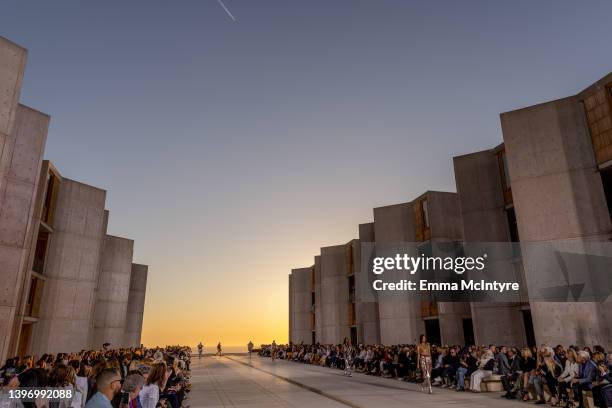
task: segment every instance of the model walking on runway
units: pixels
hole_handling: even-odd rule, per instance
[[[351,343],[348,337],[346,337],[343,342],[344,364],[344,371],[343,375],[350,377],[352,377],[353,354],[353,348]]]
[[[427,387],[430,395],[432,394],[431,375],[432,366],[431,351],[431,347],[427,340],[426,336],[422,334],[419,339],[419,343],[417,346],[417,369],[420,368],[422,373],[421,392]]]
[[[271,346],[271,357],[272,361],[276,361],[275,360],[277,356],[277,345],[274,339]]]

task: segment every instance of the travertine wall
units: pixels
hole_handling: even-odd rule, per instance
[[[132,264],[129,289],[129,294],[127,308],[126,323],[125,346],[136,347],[141,344],[141,339],[145,299],[148,271],[148,265]]]
[[[593,150],[586,122],[584,109],[577,98],[570,97],[502,114],[501,121],[511,180],[518,226],[522,244],[532,242],[567,240],[595,240],[606,241],[610,239],[611,225],[601,180],[596,168]],[[530,301],[531,310],[537,343],[560,344],[600,344],[608,347],[612,346],[612,338],[609,325],[602,310],[603,304],[589,303],[534,302]],[[539,273],[527,259],[523,261],[526,275]]]
[[[124,345],[125,340],[128,300],[131,277],[134,241],[124,238],[107,235],[105,240],[95,302],[94,333],[93,347],[98,348],[108,341],[113,347],[119,347]]]
[[[293,269],[290,276],[290,300],[291,298],[290,311],[291,331],[289,340],[294,343],[298,343],[310,344],[312,340],[311,315],[311,301],[312,291],[311,289],[312,267]]]
[[[99,264],[100,250],[105,233],[104,210],[106,192],[98,188],[65,178],[60,183],[56,206],[55,217],[45,272],[46,281],[41,303],[40,316],[33,338],[32,352],[37,355],[86,349],[90,347],[90,336]]]

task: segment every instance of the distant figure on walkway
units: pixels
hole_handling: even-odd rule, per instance
[[[422,375],[421,390],[424,390],[426,386],[432,395],[431,372],[432,368],[431,349],[430,343],[428,343],[425,335],[421,334],[417,348],[417,369],[420,368]]]
[[[343,375],[350,377],[352,377],[352,370],[354,350],[350,341],[348,337],[344,338],[342,350],[344,359],[344,371]]]
[[[249,358],[249,362],[251,359],[252,353],[254,345],[253,344],[250,340],[247,346]]]
[[[277,356],[277,345],[274,339],[271,346],[271,355],[272,361],[276,361],[275,360]]]
[[[220,342],[218,342],[217,347],[217,351],[216,355],[218,356],[222,356],[222,347]]]
[[[202,342],[200,342],[197,347],[198,349],[198,354],[199,358],[201,358],[203,353],[203,346]]]

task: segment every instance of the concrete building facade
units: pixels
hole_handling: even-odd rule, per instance
[[[385,256],[378,251],[384,250],[393,252],[402,251],[412,251],[415,257],[420,250],[433,251],[430,255],[436,255],[436,243],[445,242],[462,242],[461,218],[456,193],[428,191],[411,202],[376,208],[374,210],[375,237],[377,256]],[[438,302],[434,299],[415,298],[408,292],[401,295],[392,292],[382,291],[378,295],[381,342],[387,344],[414,343],[423,332],[432,341],[444,344],[460,344],[471,338],[471,316],[468,305],[463,302]],[[409,271],[394,271],[397,280],[409,278]],[[392,247],[402,243],[415,243],[413,245]]]
[[[43,160],[50,120],[50,116],[18,103],[27,55],[25,49],[0,37],[0,360],[4,361],[8,356],[78,351],[92,347],[94,328],[94,308],[108,215],[105,209],[105,191],[61,176],[52,163]],[[140,339],[141,315],[139,322],[135,315],[143,312],[139,295],[131,310],[131,326],[124,326],[131,339]],[[143,287],[142,279],[134,281],[134,293],[142,293],[146,286],[146,273]],[[131,255],[130,266],[127,276],[126,291],[130,291]],[[128,336],[127,332],[122,334],[120,344]],[[122,319],[127,320],[127,309]]]
[[[541,242],[584,241],[608,242],[612,236],[610,182],[612,151],[612,73],[577,95],[501,114],[501,121],[519,233],[522,245]],[[610,347],[612,340],[610,316],[603,311],[609,308],[609,303],[585,302],[546,302],[532,301],[530,292],[530,306],[537,343],[598,344]],[[525,276],[539,273],[531,258],[524,259]]]
[[[443,243],[460,243],[463,239],[461,223],[461,217],[458,198],[456,193],[432,191],[428,191],[413,201],[413,208],[415,212],[416,226],[416,240],[421,248],[428,248],[431,256],[442,256],[436,244]],[[440,344],[464,344],[473,342],[473,333],[471,315],[469,304],[465,302],[441,302],[432,299],[428,301],[422,299],[421,306],[421,316],[425,325],[425,333],[430,340],[439,339]]]
[[[389,344],[412,343],[416,340],[419,334],[424,332],[424,324],[420,316],[421,305],[419,301],[412,298],[406,294],[405,298],[401,298],[396,294],[381,291],[378,295],[380,338],[381,344]],[[379,251],[382,246],[406,242],[415,242],[416,238],[415,214],[413,203],[402,203],[373,209],[374,219],[374,232],[377,256],[383,255]],[[408,275],[399,271],[396,276],[398,280],[407,278]]]
[[[56,207],[53,223],[49,226],[52,232],[49,240],[48,257],[42,274],[45,278],[39,317],[31,352],[38,355],[47,352],[57,353],[63,350],[79,350],[88,348],[90,344],[95,293],[99,272],[98,268],[102,247],[102,241],[106,233],[105,214],[104,210],[106,191],[62,177],[59,183]]]
[[[315,333],[314,338],[315,342],[320,342],[320,335],[322,332],[322,323],[323,317],[321,313],[322,309],[322,304],[321,269],[321,255],[314,256],[314,263],[313,267],[314,275],[314,291],[315,297],[314,302],[315,306],[314,311]]]
[[[503,144],[492,149],[455,157],[453,159],[455,178],[462,219],[463,234],[465,242],[519,242],[519,237],[513,201],[511,184],[507,168],[507,160]],[[524,344],[535,345],[533,330],[528,302],[506,303],[482,302],[472,302],[471,307],[475,344],[501,343],[506,344]]]
[[[125,339],[124,343],[126,347],[140,347],[146,293],[146,289],[148,274],[148,266],[140,264],[132,264],[129,289],[129,294],[127,308]]]
[[[380,339],[378,312],[378,303],[362,295],[363,291],[360,287],[363,283],[361,267],[361,240],[355,239],[345,244],[320,248],[322,253],[314,258],[315,262],[311,267],[305,268],[293,269],[289,277],[289,341],[293,343],[330,343],[341,342],[348,337],[354,343],[378,343]],[[373,223],[360,225],[360,236],[372,244],[374,231]]]
[[[373,299],[365,296],[367,288],[362,286],[369,285],[369,279],[370,275],[369,270],[365,270],[362,260],[362,250],[369,250],[369,246],[375,242],[375,232],[374,223],[359,224],[359,239],[355,244],[353,248],[353,260],[355,279],[354,277],[355,285],[354,293],[356,317],[356,336],[357,343],[366,344],[380,344],[380,326],[378,296],[375,295]]]
[[[10,145],[5,147],[12,152],[6,170],[0,205],[0,269],[2,276],[0,287],[2,306],[6,308],[6,331],[20,330],[19,306],[21,293],[26,283],[24,277],[29,269],[29,254],[33,243],[32,238],[35,226],[33,221],[42,159],[50,118],[46,115],[18,104],[11,136],[6,142]],[[2,348],[8,351],[12,342],[7,336]]]
[[[544,301],[530,283],[550,268],[562,284],[562,270],[554,265],[543,265],[530,255],[535,244],[547,243],[554,248],[569,241],[578,250],[599,242],[603,246],[612,239],[612,74],[609,74],[578,94],[501,114],[503,143],[495,148],[455,157],[453,161],[457,193],[428,192],[410,202],[374,208],[374,223],[360,225],[360,242],[376,242],[376,251],[394,251],[393,244],[416,243],[413,256],[428,246],[434,249],[439,242],[499,243],[520,249],[518,259],[512,258],[511,272],[524,284],[516,302],[508,303],[456,302],[416,299],[411,296],[380,292],[372,305],[357,305],[355,326],[348,317],[351,292],[343,275],[360,274],[359,268],[348,270],[342,259],[346,254],[346,246],[324,247],[314,267],[317,318],[315,323],[318,342],[337,342],[351,334],[351,327],[357,326],[357,339],[369,343],[397,344],[416,342],[419,334],[425,332],[431,341],[444,344],[489,343],[521,345],[550,344],[601,345],[612,348],[612,318],[609,312],[612,297],[609,293],[604,301]],[[592,266],[586,261],[582,262],[586,274]],[[408,278],[400,272],[395,275],[397,280]],[[569,287],[572,283],[566,275],[564,284]],[[355,254],[364,247],[357,246],[353,250]],[[597,281],[585,283],[595,287]]]
[[[352,244],[347,244],[321,248],[320,260],[321,264],[321,309],[317,311],[317,319],[321,320],[320,331],[317,330],[317,341],[321,343],[337,343],[350,336],[350,327],[354,325],[352,318],[354,314],[349,315],[349,275],[353,273],[352,266]]]
[[[315,332],[314,321],[314,308],[313,304],[314,296],[314,267],[293,269],[289,277],[289,303],[290,323],[291,321],[289,336],[290,341],[297,344],[301,343],[310,344],[313,342],[313,333]]]
[[[23,246],[25,242],[25,236],[19,243],[19,236],[23,237],[25,233],[23,224],[28,222],[27,215],[20,214],[14,219],[14,207],[8,202],[7,191],[9,180],[9,175],[15,143],[15,138],[13,130],[18,108],[18,104],[25,67],[27,54],[26,50],[1,37],[0,40],[0,216],[8,219],[0,224],[0,283],[0,333],[7,333],[11,332],[14,321],[16,309],[16,296],[15,289],[20,281]],[[0,360],[3,362],[8,350],[10,338],[3,335],[0,339]],[[21,225],[21,231],[14,232],[14,224]]]
[[[101,348],[105,342],[115,346],[125,346],[128,303],[132,267],[134,241],[114,236],[106,235],[104,244],[95,300],[93,348]]]

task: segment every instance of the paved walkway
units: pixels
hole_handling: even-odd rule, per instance
[[[192,408],[203,407],[311,407],[323,408],[332,407],[376,408],[413,407],[425,408],[432,407],[472,408],[499,407],[519,407],[525,405],[515,401],[510,401],[500,398],[499,393],[472,394],[468,392],[458,393],[454,391],[436,388],[433,395],[422,393],[419,386],[394,380],[356,374],[351,378],[344,377],[341,371],[282,361],[272,362],[268,359],[253,358],[251,364],[245,356],[205,357],[198,361],[197,356],[192,361],[192,378],[193,388],[186,403]]]
[[[266,407],[279,407],[346,408],[346,406],[271,375],[231,360],[226,357],[216,357],[208,356],[198,359],[196,355],[192,360],[191,371],[192,390],[184,403],[192,408],[205,407],[249,407],[253,408]]]

